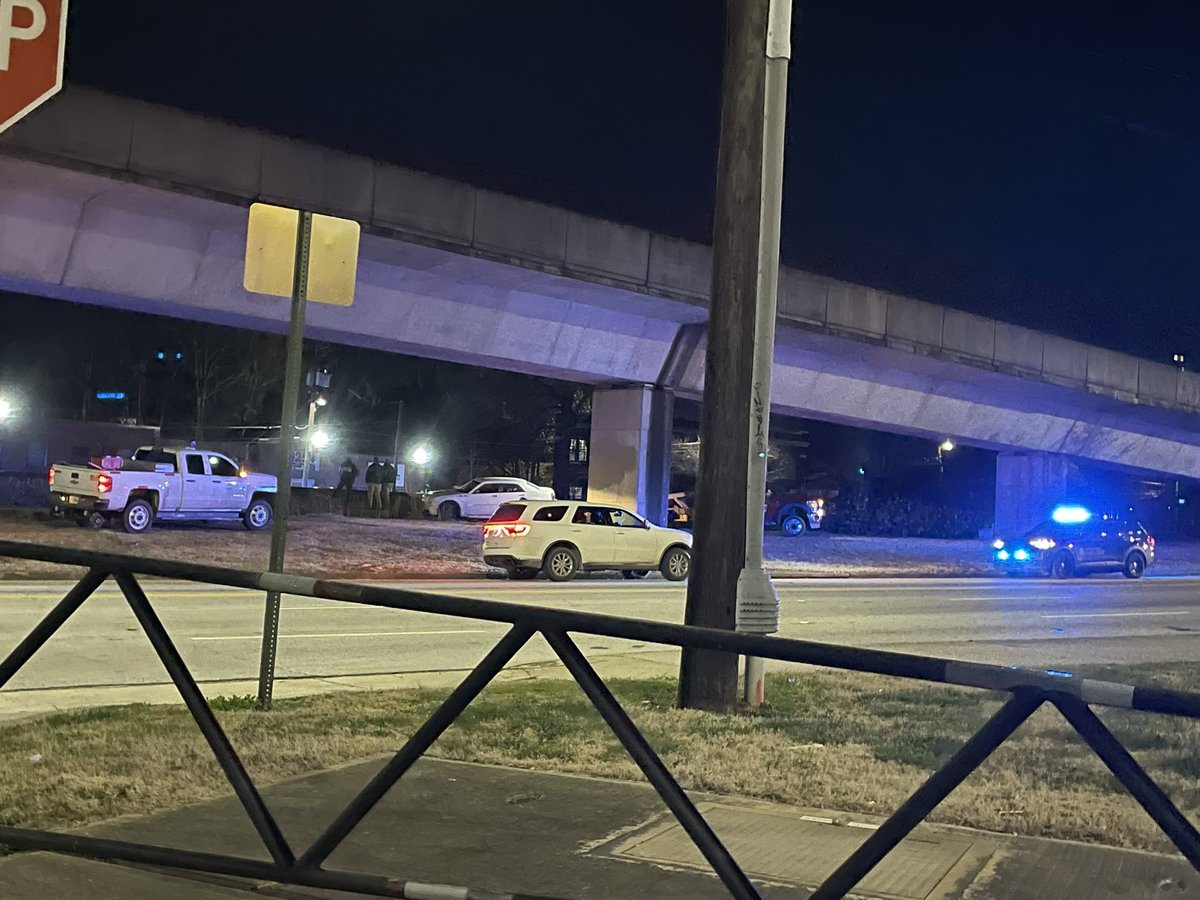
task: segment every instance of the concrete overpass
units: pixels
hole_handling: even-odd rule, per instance
[[[700,397],[711,252],[705,246],[128,98],[72,88],[0,139],[0,289],[278,332],[286,330],[287,302],[248,295],[241,286],[246,205],[259,199],[352,217],[364,224],[359,293],[353,308],[312,308],[309,335],[322,339],[596,384],[590,481],[595,497],[624,499],[652,512],[662,507],[671,396]],[[1134,357],[882,291],[786,269],[781,274],[773,408],[780,412],[998,449],[998,525],[1015,526],[1041,515],[1044,499],[1065,484],[1066,458],[1075,457],[1130,469],[1189,477],[1200,473],[1200,376]]]

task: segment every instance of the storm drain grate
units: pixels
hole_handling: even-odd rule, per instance
[[[821,882],[871,834],[869,826],[831,824],[793,813],[734,807],[715,803],[698,804],[708,822],[746,872],[755,878],[813,887]],[[969,838],[950,835],[919,835],[904,840],[858,887],[854,893],[891,900],[926,900],[974,844]],[[658,823],[622,841],[612,855],[668,865],[681,865],[711,870],[681,825]]]

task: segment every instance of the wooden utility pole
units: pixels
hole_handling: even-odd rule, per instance
[[[762,477],[769,398],[769,370],[777,280],[780,203],[787,62],[790,42],[791,0],[726,0],[726,33],[714,234],[713,275],[708,327],[694,549],[685,616],[686,624],[731,630],[736,626],[739,574],[756,563],[747,559],[748,519],[761,530]],[[684,648],[681,659],[678,705],[687,708],[727,710],[735,706],[737,690],[737,655]],[[759,352],[768,354],[764,382],[761,361],[756,373],[756,335]]]

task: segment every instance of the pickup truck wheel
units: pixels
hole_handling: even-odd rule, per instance
[[[783,517],[781,524],[781,529],[784,534],[794,537],[803,535],[806,530],[807,525],[803,517],[795,513],[789,513]]]
[[[84,526],[89,526],[95,529],[99,529],[103,528],[107,520],[105,516],[98,512],[94,512],[89,515],[82,518],[80,524]]]
[[[124,529],[128,534],[143,534],[151,528],[154,517],[154,511],[152,505],[145,499],[136,499],[129,502],[122,513],[122,521]]]
[[[273,517],[273,508],[269,501],[262,499],[257,499],[252,502],[243,515],[243,523],[246,529],[252,531],[261,531],[266,529],[271,525]]]

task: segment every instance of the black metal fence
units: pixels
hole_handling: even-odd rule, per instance
[[[114,579],[167,670],[270,855],[270,862],[37,830],[0,827],[0,843],[15,849],[39,850],[388,897],[458,896],[470,900],[534,900],[526,896],[416,883],[381,875],[324,869],[323,864],[370,811],[534,635],[540,634],[550,645],[735,899],[760,898],[758,891],[571,638],[574,633],[750,655],[781,661],[1007,692],[1011,699],[815,890],[816,900],[843,897],[1042,705],[1054,705],[1194,867],[1200,870],[1200,834],[1093,712],[1094,705],[1200,719],[1200,694],[1081,678],[1071,674],[987,665],[776,637],[766,637],[574,611],[429,594],[297,576],[253,572],[0,541],[0,556],[80,566],[88,571],[0,665],[1,689],[107,578]],[[137,579],[138,574],[509,624],[509,631],[308,848],[296,855],[231,745]]]

